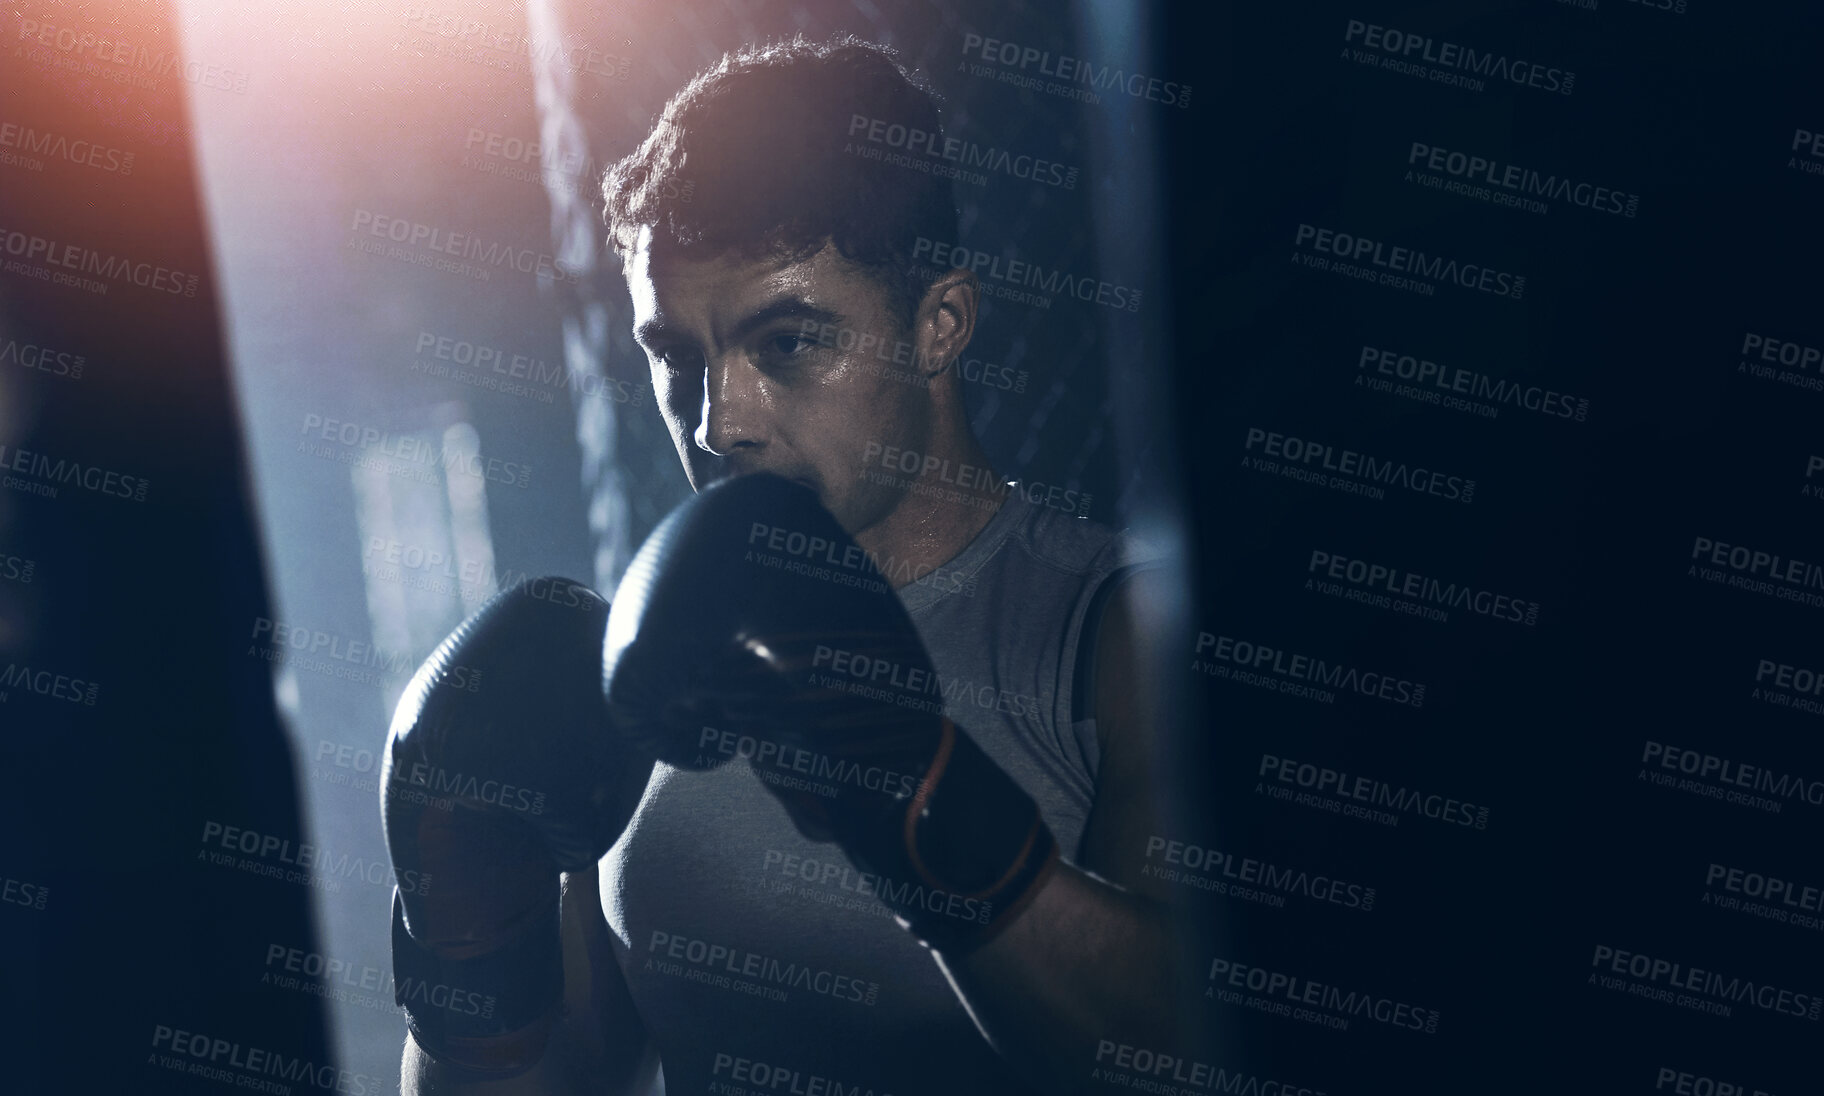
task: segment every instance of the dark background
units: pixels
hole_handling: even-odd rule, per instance
[[[1,28],[0,119],[134,153],[131,174],[60,160],[0,164],[0,228],[201,275],[193,298],[114,281],[99,295],[10,268],[0,274],[0,445],[145,480],[144,502],[64,484],[55,496],[0,489],[0,722],[6,784],[0,914],[10,1091],[216,1091],[147,1057],[160,1025],[301,1055],[394,1090],[403,1024],[393,1010],[273,985],[275,944],[386,972],[388,887],[358,873],[330,892],[210,862],[212,822],[384,863],[372,778],[392,706],[415,664],[475,605],[520,574],[568,573],[610,591],[634,547],[687,489],[629,338],[626,293],[602,243],[594,177],[642,136],[665,97],[730,47],[783,34],[848,32],[891,45],[943,96],[951,134],[1080,167],[1070,191],[1007,178],[957,187],[963,244],[1143,289],[1134,313],[1061,299],[1045,310],[991,300],[971,353],[1027,376],[1024,392],[970,385],[974,423],[1001,471],[1091,495],[1097,519],[1139,527],[1181,551],[1185,598],[1159,625],[1185,639],[1183,693],[1159,765],[1189,775],[1204,822],[1175,821],[1174,838],[1375,887],[1369,913],[1290,896],[1282,908],[1186,889],[1185,922],[1228,958],[1437,1010],[1432,1036],[1360,1019],[1341,1032],[1213,1002],[1186,1022],[1211,1034],[1220,1065],[1334,1093],[1651,1091],[1667,1067],[1778,1094],[1816,1090],[1816,1022],[1743,1006],[1714,1017],[1589,984],[1600,944],[1812,994],[1824,989],[1816,930],[1703,903],[1712,862],[1811,883],[1821,807],[1794,796],[1773,813],[1651,783],[1640,761],[1649,739],[1817,780],[1820,717],[1752,697],[1759,659],[1824,670],[1818,608],[1705,583],[1687,574],[1698,535],[1820,563],[1824,393],[1738,370],[1746,331],[1824,346],[1815,301],[1822,175],[1789,166],[1794,129],[1824,129],[1816,65],[1824,21],[1800,4],[1752,12],[1696,0],[1684,12],[1613,0],[1591,9],[1543,1],[1463,5],[783,4],[279,7],[228,13],[153,5],[14,5]],[[1525,274],[1518,302],[1443,283],[1428,298],[1292,263],[1301,222]],[[1425,683],[1423,708],[1346,693],[1320,704],[1197,672],[1188,638],[1203,631]],[[1391,489],[1378,502],[1245,468],[1253,427],[1475,478],[1470,504]],[[1639,194],[1632,219],[1551,201],[1542,216],[1405,182],[1415,140]],[[1262,754],[1299,759],[1488,807],[1486,830],[1405,815],[1392,827],[1276,800],[1259,790]],[[1365,344],[1587,398],[1581,423],[1505,406],[1491,419],[1356,386]],[[1532,627],[1455,610],[1440,624],[1307,590],[1314,549],[1536,601]],[[1576,72],[1571,95],[1497,83],[1476,93],[1347,59],[1351,19]],[[1105,92],[1094,104],[1016,88],[967,68],[968,33],[1139,70],[1193,89],[1185,108]],[[542,251],[581,276],[558,282],[496,269],[486,281],[356,252],[364,212]],[[526,467],[525,482],[417,475],[369,447],[300,448],[329,419]],[[28,23],[119,37],[232,75],[134,85],[24,33]],[[627,63],[602,76],[472,46],[439,31],[473,18],[511,36],[532,25]],[[426,334],[538,360],[556,380],[508,392],[418,349]],[[375,658],[298,660],[268,642],[273,621]],[[98,683],[93,705],[19,685],[18,667]],[[549,160],[517,179],[486,140],[539,141]],[[84,358],[81,374],[20,364],[27,345]]]

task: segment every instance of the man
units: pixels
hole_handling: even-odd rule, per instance
[[[975,330],[980,290],[971,272],[917,268],[917,241],[956,239],[956,214],[945,179],[865,157],[846,144],[856,118],[941,134],[937,105],[878,46],[796,41],[732,54],[677,93],[642,146],[610,171],[605,183],[611,240],[621,258],[662,413],[692,486],[701,493],[729,477],[767,471],[808,489],[893,585],[936,669],[944,712],[1036,804],[1062,855],[1014,908],[993,913],[942,894],[919,900],[994,926],[964,947],[922,943],[889,916],[882,895],[904,902],[907,882],[861,870],[780,797],[781,781],[802,785],[736,732],[704,726],[696,763],[658,764],[596,879],[572,869],[563,896],[564,1009],[534,1065],[503,1081],[482,1081],[407,1044],[404,1077],[419,1090],[538,1093],[639,1089],[658,1052],[668,1092],[1042,1092],[1088,1090],[1099,1046],[1173,1038],[1177,972],[1160,884],[1141,873],[1146,838],[1158,832],[1151,763],[1155,658],[1146,648],[1146,605],[1160,593],[1125,538],[996,479],[968,424],[958,363]],[[752,522],[750,546],[794,564],[842,565],[803,556],[792,530]],[[837,677],[851,670],[836,650],[822,668]]]

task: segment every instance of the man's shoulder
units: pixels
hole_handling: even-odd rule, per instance
[[[1015,495],[1011,500],[1024,508],[1010,540],[1031,561],[1066,575],[1078,575],[1091,580],[1116,570],[1147,565],[1160,561],[1165,553],[1131,529],[1108,524],[1062,508],[1038,504]]]

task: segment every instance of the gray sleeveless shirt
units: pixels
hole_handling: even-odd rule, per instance
[[[987,1093],[1009,1096],[1030,1091],[982,1039],[931,954],[896,924],[876,894],[908,885],[858,872],[836,845],[808,840],[760,780],[806,780],[756,759],[701,772],[659,765],[625,834],[602,862],[602,897],[620,965],[642,1019],[661,1054],[668,1096],[755,1093],[843,1096]],[[981,533],[934,576],[898,590],[938,672],[946,714],[1037,801],[1066,858],[1075,858],[1095,792],[1099,753],[1093,718],[1073,714],[1075,670],[1088,612],[1111,573],[1142,555],[1137,545],[1105,526],[1034,504],[1013,490]],[[988,912],[935,891],[917,898],[951,916],[986,918]]]

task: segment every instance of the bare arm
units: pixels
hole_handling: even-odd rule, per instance
[[[443,1067],[407,1036],[402,1063],[402,1090],[408,1096],[641,1096],[650,1090],[658,1061],[640,1021],[613,953],[610,931],[601,908],[597,869],[564,875],[561,920],[564,984],[562,1013],[542,1059],[528,1072],[504,1082],[465,1082],[449,1080]]]
[[[1158,794],[1151,772],[1161,661],[1148,647],[1146,622],[1136,619],[1136,607],[1147,602],[1133,589],[1150,576],[1132,579],[1110,603],[1096,643],[1096,715],[1103,744],[1096,803],[1087,822],[1080,865],[1060,863],[1027,908],[987,945],[960,957],[937,958],[980,1030],[1004,1058],[1047,1092],[1082,1091],[1088,1084],[1099,1044],[1155,1045],[1175,1031],[1183,988],[1162,882],[1140,874],[1146,838],[1159,832],[1153,807]]]

